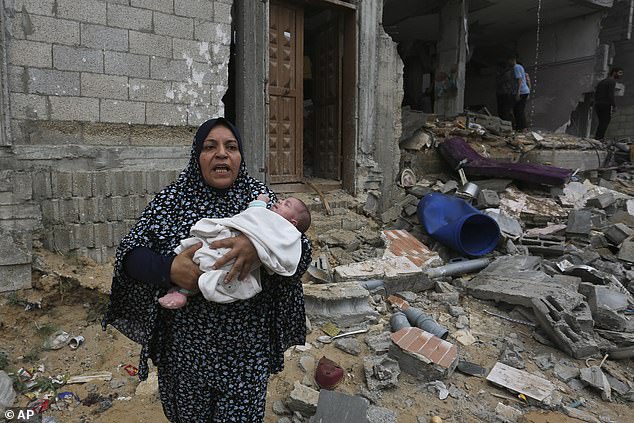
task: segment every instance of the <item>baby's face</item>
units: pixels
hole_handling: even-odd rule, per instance
[[[300,215],[300,204],[298,199],[294,198],[290,198],[279,201],[271,207],[272,211],[280,215],[290,222],[294,221],[296,222]]]

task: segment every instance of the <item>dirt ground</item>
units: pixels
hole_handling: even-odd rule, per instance
[[[102,371],[112,372],[112,381],[97,381],[62,386],[56,392],[71,391],[83,400],[91,394],[99,399],[94,405],[75,404],[65,410],[47,410],[44,415],[53,417],[55,422],[131,422],[167,422],[156,394],[137,393],[138,379],[128,374],[123,367],[137,364],[140,347],[112,328],[102,332],[100,320],[106,304],[112,269],[111,264],[97,265],[87,260],[67,258],[41,249],[35,252],[34,289],[2,295],[0,299],[0,350],[6,358],[4,368],[9,373],[24,369],[41,369],[44,380],[61,375],[71,376]],[[549,411],[524,403],[507,390],[493,386],[484,379],[456,372],[445,382],[452,395],[442,401],[422,383],[404,373],[399,374],[399,387],[380,392],[376,405],[398,412],[398,422],[427,422],[433,416],[440,416],[443,422],[471,422],[492,421],[480,414],[474,416],[474,410],[486,411],[491,417],[499,402],[516,407],[525,413],[522,422],[580,422],[555,411]],[[515,336],[523,342],[526,350],[522,355],[528,372],[541,375],[556,384],[565,405],[583,397],[588,401],[581,409],[607,422],[634,422],[634,407],[618,400],[611,403],[602,401],[600,394],[587,388],[577,393],[554,377],[552,370],[540,371],[532,360],[536,356],[552,353],[556,361],[567,356],[560,351],[536,342],[530,327],[486,315],[484,309],[496,311],[494,304],[483,302],[461,295],[461,306],[465,308],[476,343],[468,346],[459,345],[459,356],[490,369],[498,361],[504,337]],[[299,364],[302,355],[311,355],[317,360],[324,355],[338,363],[346,370],[345,380],[335,389],[350,394],[359,394],[365,387],[363,357],[369,353],[362,334],[356,336],[361,346],[361,355],[353,356],[338,349],[332,344],[324,345],[314,340],[324,333],[317,327],[307,336],[312,347],[303,353],[292,347],[286,354],[285,371],[271,378],[267,396],[266,423],[276,423],[279,418],[272,410],[273,401],[287,399],[295,381],[302,381],[305,375]],[[57,350],[43,350],[43,343],[51,333],[60,328],[72,335],[83,335],[86,341],[77,349],[72,351],[67,345]],[[456,319],[445,313],[444,308],[430,303],[431,311],[439,322],[455,332]],[[632,360],[610,362],[633,381],[634,367]],[[370,328],[370,332],[388,330],[388,316],[384,314],[378,324]],[[42,309],[24,310],[27,302],[41,302]],[[16,406],[25,407],[31,399],[19,394]],[[584,361],[569,359],[579,367],[585,366]]]

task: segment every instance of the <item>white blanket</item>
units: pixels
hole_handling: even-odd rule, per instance
[[[261,292],[261,288],[259,266],[255,267],[245,280],[239,281],[235,279],[226,285],[222,280],[232,267],[233,261],[216,270],[212,269],[213,264],[230,250],[226,248],[216,249],[208,248],[211,242],[242,233],[246,235],[255,247],[261,262],[270,273],[276,273],[286,277],[295,274],[301,255],[301,233],[289,222],[279,215],[263,207],[252,207],[231,218],[213,219],[205,218],[200,220],[189,230],[192,237],[181,241],[180,246],[175,249],[177,254],[201,241],[204,245],[195,253],[193,259],[204,273],[200,277],[198,282],[200,291],[207,300],[222,303],[226,303],[250,298]]]

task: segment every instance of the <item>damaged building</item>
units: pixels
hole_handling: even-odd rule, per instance
[[[324,186],[341,188],[363,201],[368,212],[378,216],[394,204],[402,159],[399,144],[404,126],[419,125],[419,114],[401,115],[408,108],[443,116],[456,116],[467,107],[484,106],[493,113],[493,70],[499,57],[512,49],[520,52],[536,82],[530,109],[533,128],[589,131],[592,112],[587,103],[594,83],[616,62],[627,69],[631,60],[632,1],[519,1],[511,7],[505,1],[445,1],[319,0],[262,2],[219,0],[200,1],[4,0],[1,10],[2,131],[0,141],[2,229],[7,240],[0,265],[3,292],[30,285],[32,241],[53,251],[105,261],[112,256],[117,245],[151,196],[176,177],[185,164],[195,127],[210,116],[225,115],[236,122],[249,146],[244,154],[251,174],[273,185],[293,186],[312,178]],[[609,135],[631,135],[632,96],[627,89],[619,100],[620,114],[615,117]]]

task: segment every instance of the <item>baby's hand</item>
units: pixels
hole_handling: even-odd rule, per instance
[[[269,203],[270,201],[270,199],[268,195],[264,194],[260,194],[257,196],[257,200],[267,202],[265,203]]]

